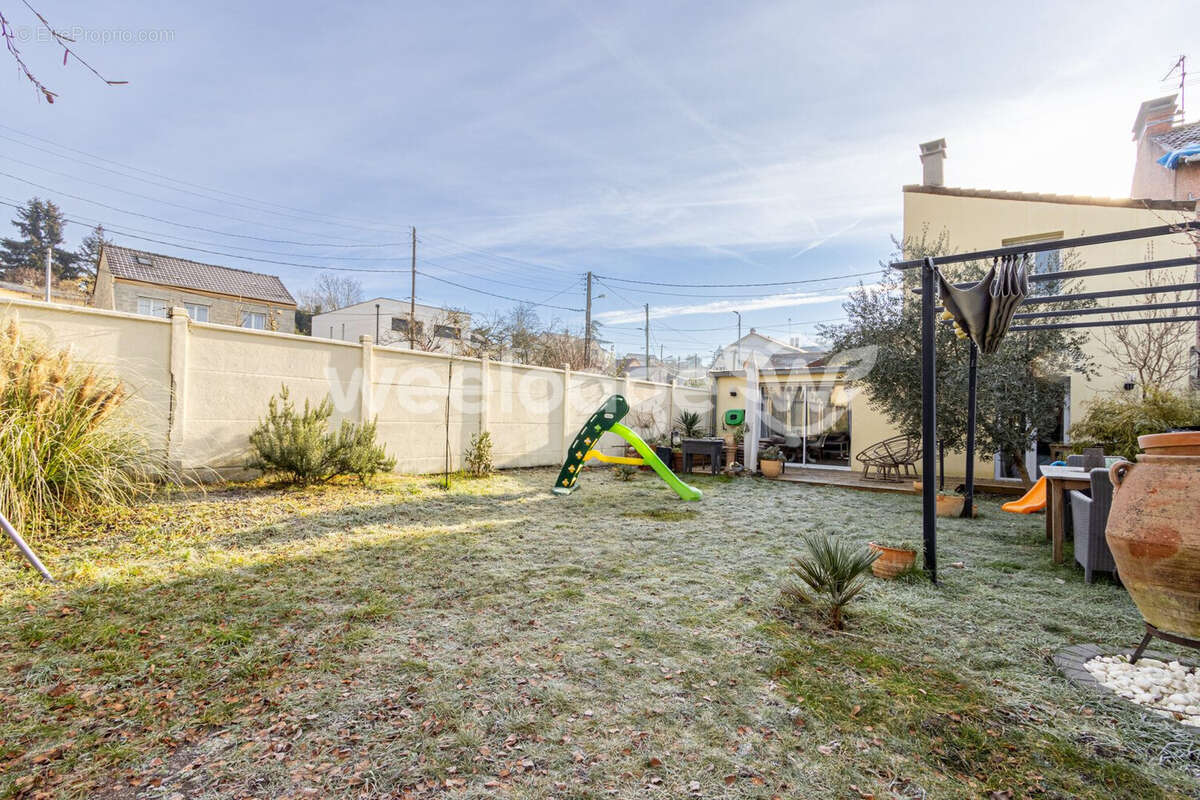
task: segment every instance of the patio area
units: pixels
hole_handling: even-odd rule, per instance
[[[1049,659],[1070,644],[1132,647],[1141,634],[1141,618],[1124,590],[1106,579],[1087,586],[1077,568],[1053,565],[1041,518],[1005,514],[985,495],[980,520],[943,519],[939,535],[942,586],[917,580],[875,581],[849,609],[847,631],[833,634],[807,615],[785,614],[779,601],[789,563],[809,530],[864,543],[880,536],[920,538],[920,498],[795,483],[689,475],[705,499],[683,504],[648,472],[622,482],[605,470],[591,470],[569,498],[549,494],[553,471],[540,469],[456,482],[448,493],[428,478],[387,477],[367,488],[348,483],[302,489],[247,485],[168,497],[76,527],[59,543],[37,543],[62,583],[46,586],[9,551],[0,562],[0,687],[7,713],[0,722],[0,795],[25,798],[544,797],[900,798],[987,797],[1180,798],[1194,795],[1200,762],[1193,731],[1065,680]]]

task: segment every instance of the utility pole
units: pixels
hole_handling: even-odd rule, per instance
[[[377,345],[379,343],[380,329],[380,303],[375,303],[375,337],[374,341]]]
[[[645,306],[645,357],[646,379],[650,380],[650,318],[649,305],[648,302]]]
[[[45,281],[45,302],[50,303],[52,299],[52,291],[51,287],[52,281],[52,266],[53,244],[47,244],[46,258]]]
[[[412,226],[412,245],[411,268],[410,311],[408,323],[410,344],[410,350],[415,349],[415,301],[416,279],[416,261],[417,239],[415,226]]]
[[[591,328],[592,306],[592,271],[586,272],[586,297],[585,320],[584,370],[590,368],[590,350],[592,333]]]

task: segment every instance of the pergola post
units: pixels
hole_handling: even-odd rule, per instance
[[[978,349],[975,343],[971,340],[969,353],[967,426],[966,433],[965,499],[962,517],[969,518],[973,516],[974,502],[977,399],[977,385]]]
[[[937,584],[936,545],[936,451],[937,439],[936,416],[936,348],[935,277],[934,260],[927,257],[921,267],[921,365],[922,399],[922,489],[924,566],[932,582]]]

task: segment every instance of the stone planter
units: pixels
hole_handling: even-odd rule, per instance
[[[767,478],[774,478],[778,477],[782,474],[784,462],[781,460],[760,460],[759,465],[763,476]]]
[[[1120,577],[1146,622],[1164,631],[1192,638],[1200,638],[1200,525],[1197,521],[1197,511],[1200,507],[1200,432],[1181,432],[1141,436],[1138,441],[1144,452],[1135,463],[1119,461],[1109,469],[1115,493],[1105,535]]]
[[[872,571],[875,576],[886,579],[891,579],[913,567],[915,563],[916,550],[894,548],[876,544],[872,542],[868,544],[871,550],[880,553],[879,557],[872,563]]]

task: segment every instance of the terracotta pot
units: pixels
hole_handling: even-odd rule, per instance
[[[1109,468],[1115,492],[1106,531],[1106,538],[1119,575],[1146,622],[1165,631],[1191,638],[1200,638],[1200,527],[1196,518],[1200,502],[1200,432],[1184,432],[1139,436],[1139,445],[1145,450],[1136,463],[1121,461]]]
[[[1138,437],[1139,445],[1147,455],[1200,455],[1200,431],[1185,431],[1179,432],[1146,435]]]
[[[869,548],[881,555],[872,563],[872,573],[881,578],[890,579],[911,568],[915,564],[916,550],[891,548],[873,543],[869,543]]]
[[[940,517],[961,517],[965,503],[965,497],[958,495],[951,495],[939,494],[936,498],[936,515]],[[973,507],[972,517],[978,517],[978,506],[976,503]]]
[[[946,517],[956,517],[961,516],[965,501],[964,496],[952,495],[938,495],[936,499],[936,512],[937,516]]]
[[[769,478],[775,478],[782,474],[783,466],[783,460],[760,460],[759,466],[764,477]]]

